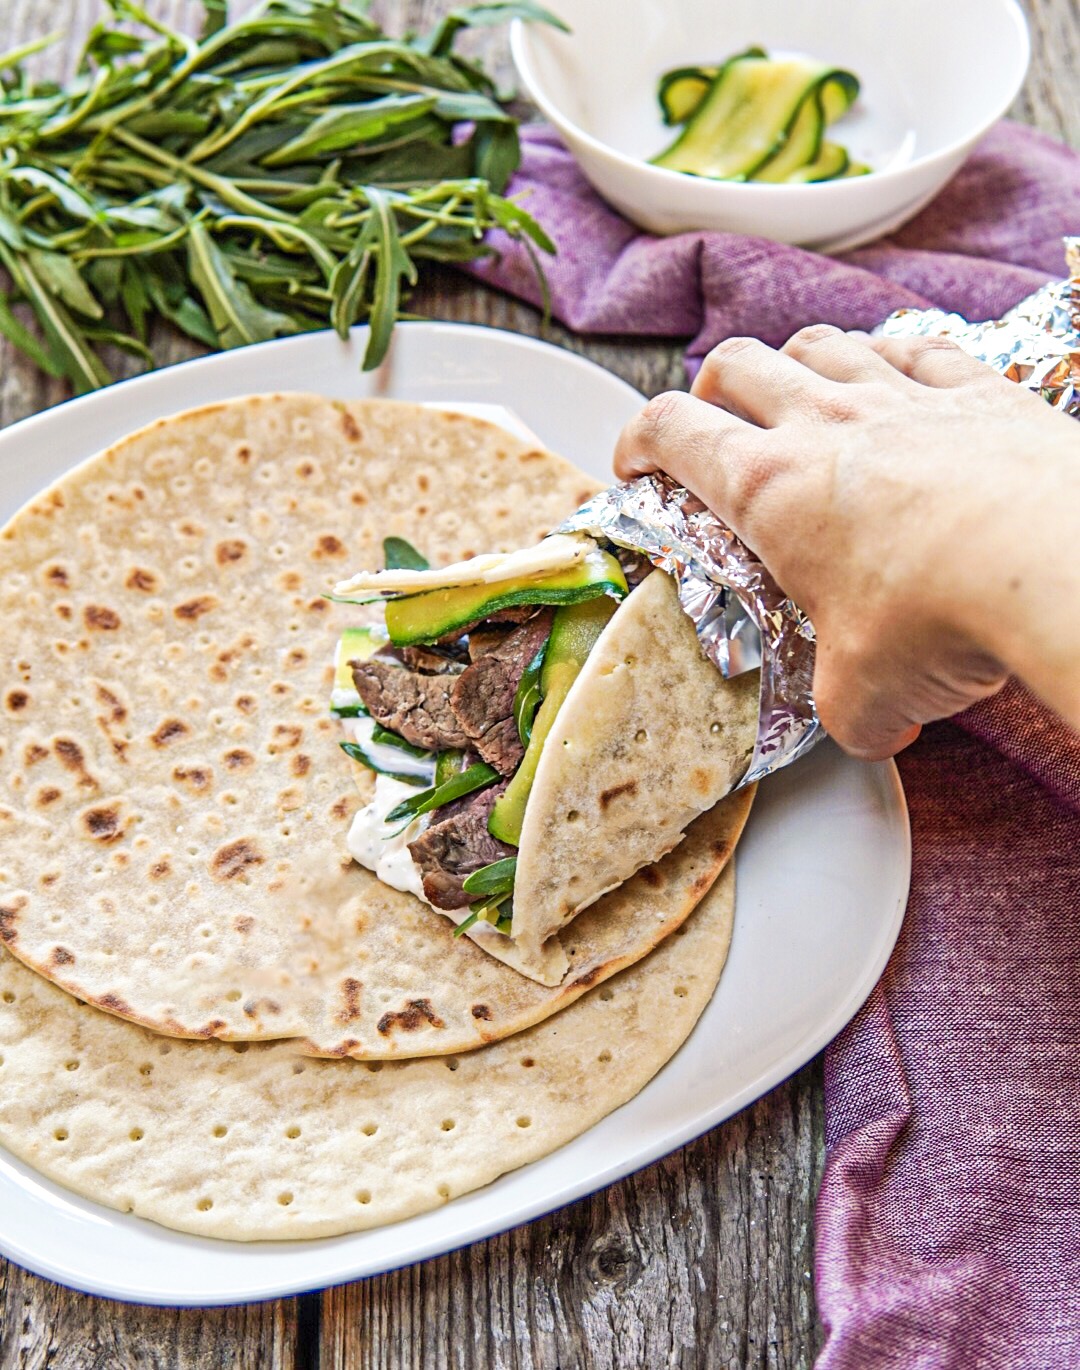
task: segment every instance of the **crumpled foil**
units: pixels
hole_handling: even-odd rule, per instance
[[[726,678],[761,666],[759,727],[752,760],[739,786],[755,781],[803,756],[823,734],[811,700],[816,638],[810,620],[781,590],[757,557],[698,498],[660,473],[604,489],[555,530],[584,532],[640,554],[676,578],[680,602],[694,624],[702,648]],[[1028,387],[1065,414],[1080,417],[1080,239],[1064,240],[1071,279],[1047,284],[999,319],[975,324],[941,310],[899,310],[874,331],[889,336],[945,336],[1013,381]]]
[[[960,316],[939,311],[902,309],[889,316],[875,332],[888,337],[944,336],[1010,379],[1034,391],[1054,407],[1073,417],[1080,417],[1080,237],[1064,240],[1071,279],[1048,283],[1009,311],[1002,319],[970,324]]]
[[[809,750],[822,732],[814,711],[811,693],[815,650],[814,631],[808,619],[782,591],[759,560],[696,496],[659,473],[602,490],[558,527],[557,532],[581,531],[641,554],[676,579],[680,603],[693,622],[702,648],[727,679],[761,666],[759,727],[751,762],[737,789],[786,765]]]

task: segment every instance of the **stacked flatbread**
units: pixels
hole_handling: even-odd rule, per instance
[[[196,1233],[246,1240],[324,1235],[390,1222],[442,1203],[562,1144],[637,1092],[684,1040],[713,991],[727,953],[734,902],[732,854],[752,797],[741,790],[696,820],[679,846],[580,914],[561,933],[570,969],[559,986],[539,985],[490,957],[419,900],[382,885],[348,858],[344,835],[362,798],[327,711],[334,643],[350,612],[322,597],[351,568],[378,565],[382,538],[395,533],[419,543],[435,565],[534,542],[591,493],[593,484],[565,462],[479,420],[381,400],[346,405],[310,395],[255,396],[160,421],[78,468],[17,515],[0,536],[3,741],[0,805],[0,1143],[52,1178],[100,1202]]]

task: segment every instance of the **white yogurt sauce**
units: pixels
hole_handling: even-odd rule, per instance
[[[380,881],[397,889],[412,893],[423,901],[422,874],[408,851],[408,844],[418,838],[430,822],[430,815],[421,815],[400,832],[401,823],[386,824],[385,817],[395,806],[416,793],[416,787],[379,773],[375,781],[375,793],[371,802],[355,814],[347,838],[348,851],[358,863],[375,873]]]

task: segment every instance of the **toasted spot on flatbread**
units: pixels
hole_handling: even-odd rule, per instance
[[[118,803],[96,807],[84,811],[81,820],[85,834],[93,840],[106,844],[116,841],[123,835],[123,826],[120,807]]]
[[[16,926],[19,914],[28,902],[25,896],[16,896],[0,906],[0,941],[7,943],[14,941],[17,935]]]
[[[444,1021],[435,1012],[429,999],[421,998],[408,1001],[404,1009],[384,1013],[377,1023],[377,1031],[384,1036],[391,1034],[397,1028],[410,1032],[421,1028],[426,1025],[439,1029],[446,1027]]]
[[[624,795],[634,795],[637,791],[638,786],[636,780],[630,780],[601,791],[599,797],[599,803],[601,810],[605,810],[614,800]]]
[[[210,870],[214,878],[220,880],[232,880],[242,875],[251,867],[263,864],[266,859],[254,838],[243,838],[226,845],[218,850],[212,858]]]
[[[121,996],[114,992],[108,992],[100,996],[89,1000],[91,1002],[110,1012],[127,1016],[134,1016],[131,1007]]]
[[[346,1023],[352,1022],[360,1016],[360,997],[362,989],[362,983],[354,977],[346,977],[342,982],[342,1007],[337,1016],[339,1022]]]
[[[91,604],[85,607],[83,613],[84,622],[89,629],[100,631],[117,631],[121,626],[120,616],[112,609],[107,606]]]
[[[183,720],[173,717],[165,719],[151,736],[151,740],[155,746],[161,748],[169,745],[190,732],[190,728]]]
[[[175,606],[173,610],[174,615],[178,620],[190,622],[198,620],[218,607],[220,601],[214,595],[204,594],[183,602]]]
[[[242,539],[226,539],[218,543],[215,550],[215,558],[219,566],[224,566],[238,562],[244,557],[247,551],[247,545]]]
[[[154,572],[141,567],[134,567],[129,572],[124,583],[128,589],[148,594],[154,592],[158,587],[158,579]]]
[[[332,534],[325,534],[319,537],[315,548],[312,554],[313,560],[342,559],[347,555],[347,550],[343,542],[336,536]]]

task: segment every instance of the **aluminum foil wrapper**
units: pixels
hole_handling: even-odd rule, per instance
[[[650,475],[603,490],[577,511],[555,531],[581,531],[642,555],[676,579],[680,603],[694,624],[702,648],[726,678],[761,667],[759,726],[752,759],[739,787],[763,777],[799,758],[823,735],[812,705],[812,685],[815,645],[813,628],[806,616],[785,596],[764,566],[698,498],[663,475]]]
[[[1002,319],[970,324],[960,316],[937,310],[898,310],[874,332],[890,337],[943,336],[1014,381],[1037,393],[1052,406],[1073,417],[1080,417],[1080,238],[1069,238],[1064,241],[1071,278],[1049,283],[1009,311]]]

